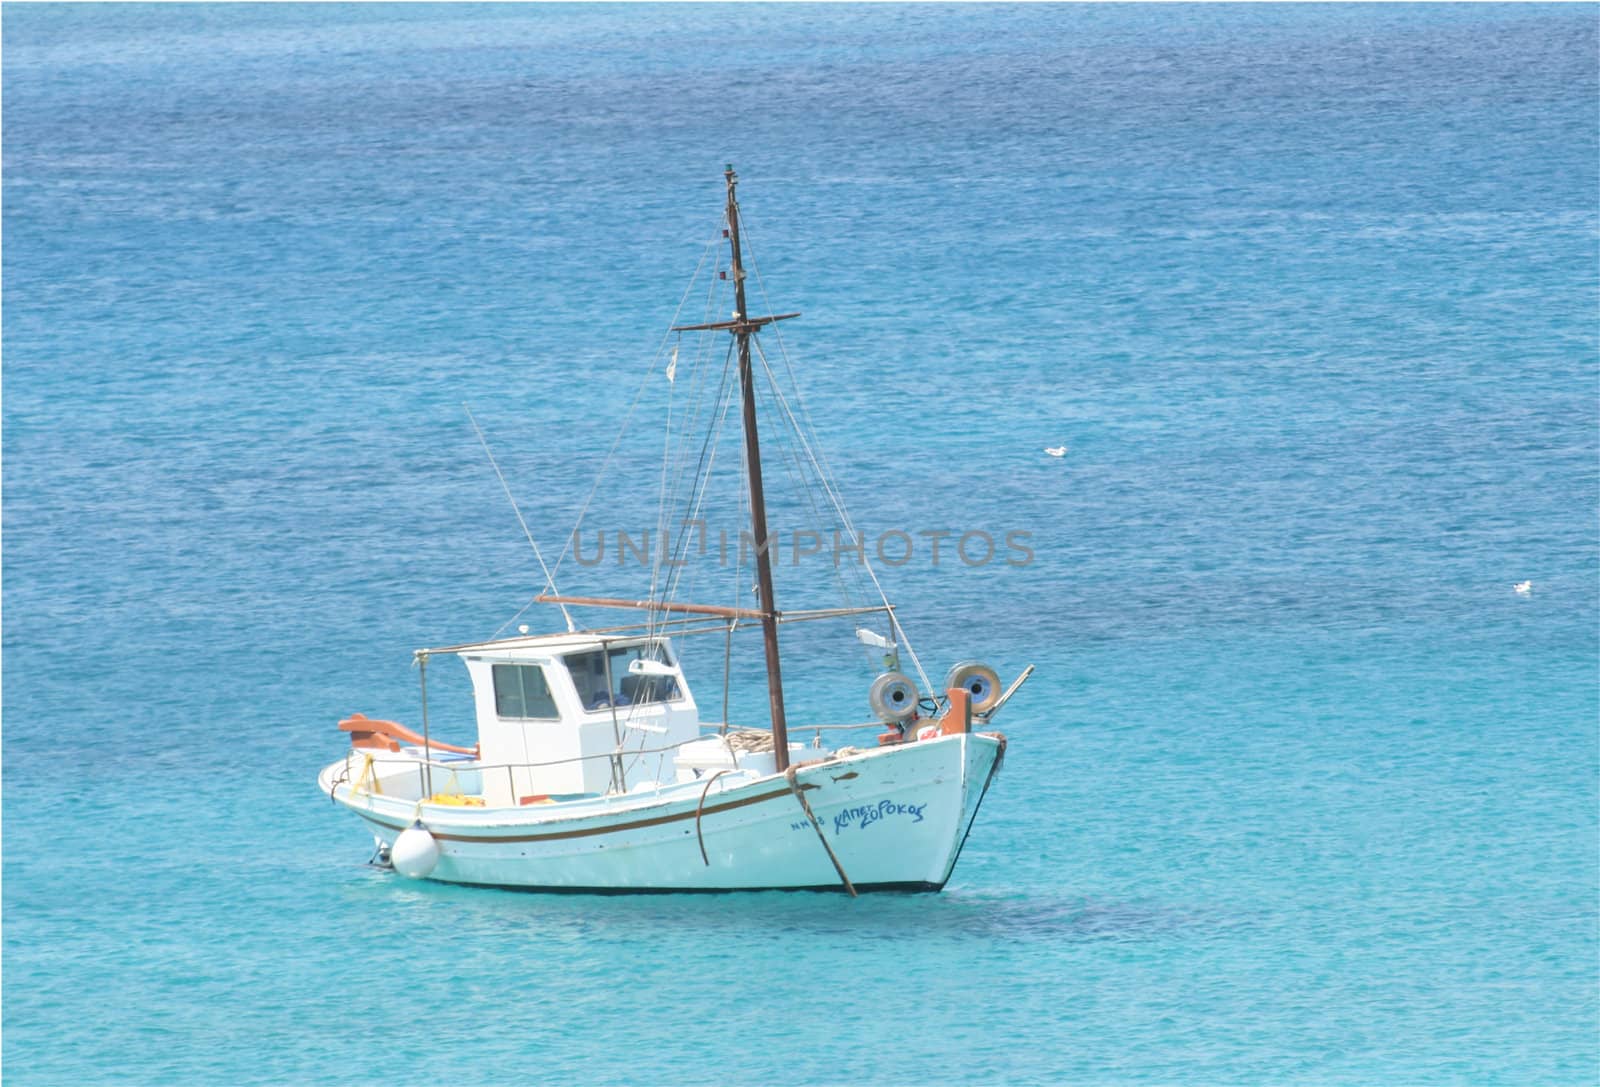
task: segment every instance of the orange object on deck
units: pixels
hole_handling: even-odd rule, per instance
[[[339,729],[352,733],[352,746],[398,751],[401,742],[413,745],[476,757],[479,751],[476,747],[468,748],[432,740],[425,741],[421,735],[396,722],[369,718],[362,714],[357,713],[339,722]]]
[[[942,735],[950,735],[972,732],[972,703],[970,691],[963,687],[949,688],[946,693],[949,700],[948,708],[940,721]]]

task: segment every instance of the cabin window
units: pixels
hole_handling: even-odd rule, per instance
[[[493,672],[497,714],[502,718],[555,719],[559,716],[542,668],[536,665],[494,664]]]
[[[635,675],[628,670],[632,661],[642,659],[668,663],[665,650],[657,643],[600,650],[570,655],[564,658],[583,707],[588,711],[672,701],[682,697],[674,676]],[[608,691],[606,680],[607,655],[612,686]]]

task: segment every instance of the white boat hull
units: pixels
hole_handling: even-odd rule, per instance
[[[947,882],[1006,745],[999,734],[971,733],[946,736],[802,764],[792,777],[730,774],[617,796],[513,808],[458,807],[362,788],[358,752],[322,771],[323,791],[359,815],[385,847],[418,819],[439,844],[438,861],[426,877],[444,882],[554,892],[697,892],[780,889],[844,890],[846,876],[856,891],[937,891]],[[798,789],[815,817],[814,825],[796,793]]]

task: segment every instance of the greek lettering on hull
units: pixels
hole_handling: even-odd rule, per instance
[[[834,815],[834,829],[836,836],[853,824],[862,829],[891,816],[909,816],[914,824],[923,821],[926,804],[908,804],[884,800],[875,805],[864,805],[846,809]]]

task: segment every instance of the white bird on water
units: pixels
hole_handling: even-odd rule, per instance
[[[1517,594],[1526,596],[1531,594],[1532,580],[1525,580],[1514,584],[1513,588]]]
[[[1063,457],[1067,451],[1067,446],[1063,445],[1055,447],[1048,447],[1043,450],[1052,457]]]

